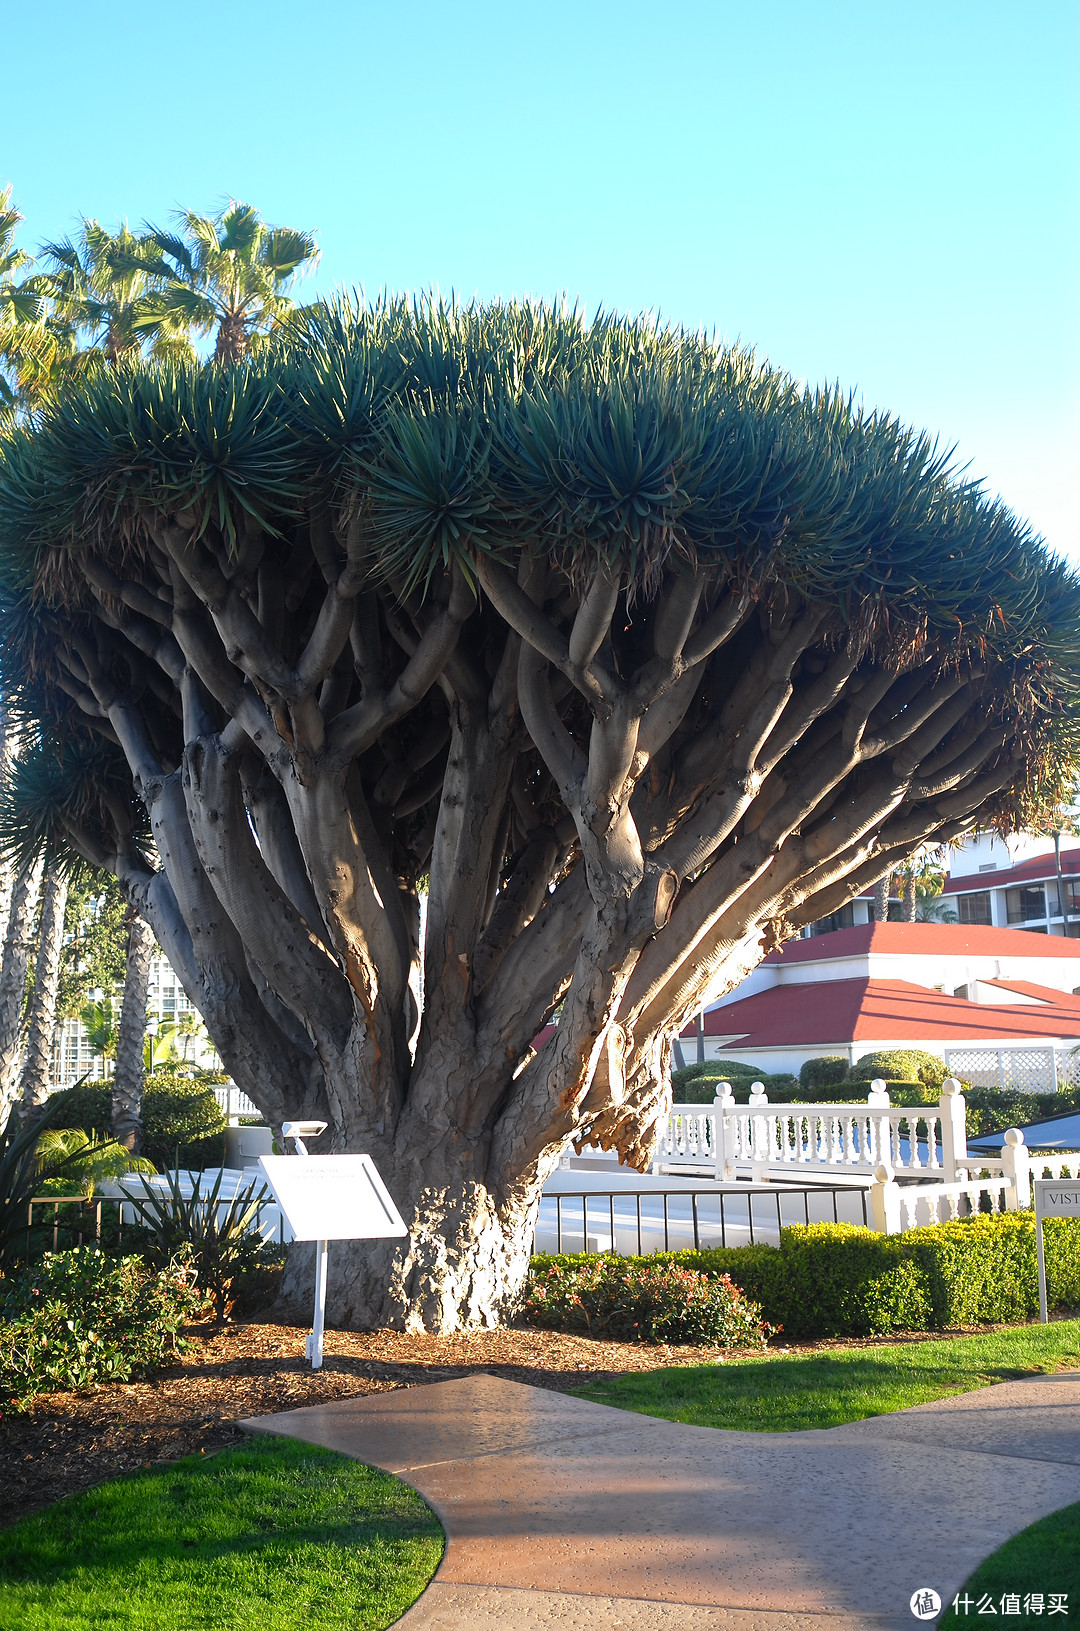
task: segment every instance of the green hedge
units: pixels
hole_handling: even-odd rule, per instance
[[[1030,1211],[969,1219],[888,1236],[851,1224],[819,1224],[783,1229],[779,1248],[763,1245],[662,1254],[635,1261],[665,1262],[714,1276],[726,1275],[761,1309],[764,1319],[793,1337],[866,1336],[904,1330],[940,1330],[964,1325],[1021,1321],[1038,1312],[1034,1219]],[[1080,1310],[1080,1231],[1074,1219],[1050,1219],[1044,1225],[1050,1307]],[[534,1258],[530,1274],[541,1274],[553,1258]],[[568,1264],[589,1261],[581,1255],[557,1260]]]
[[[713,1103],[719,1081],[728,1080],[736,1103],[747,1104],[753,1083],[758,1081],[762,1083],[771,1102],[777,1103],[794,1101],[800,1097],[797,1078],[786,1073],[771,1074],[755,1071],[751,1074],[742,1076],[728,1075],[698,1077],[687,1082],[680,1088],[673,1088],[674,1102],[688,1104]]]
[[[692,1063],[673,1070],[671,1078],[675,1100],[685,1102],[682,1097],[686,1089],[696,1083],[713,1083],[719,1080],[728,1080],[733,1083],[744,1079],[747,1083],[758,1078],[760,1074],[755,1068],[736,1061],[718,1059]]]
[[[649,1258],[625,1259],[610,1255],[548,1260],[530,1274],[522,1312],[530,1325],[616,1339],[763,1348],[770,1331],[761,1321],[761,1310],[724,1276],[693,1271],[670,1261]]]
[[[223,1164],[226,1122],[212,1090],[217,1079],[206,1072],[188,1073],[180,1066],[167,1063],[147,1078],[142,1099],[142,1152],[159,1171],[175,1166],[178,1153],[181,1165],[195,1167]],[[62,1094],[64,1106],[54,1114],[53,1126],[80,1127],[91,1134],[109,1130],[111,1118],[111,1089],[101,1082],[86,1082]]]
[[[1080,1105],[1080,1089],[1074,1086],[1063,1086],[1055,1093],[1035,1093],[1013,1089],[964,1086],[967,1132],[970,1138],[1065,1112]]]
[[[900,1081],[916,1080],[938,1089],[949,1073],[942,1058],[923,1050],[913,1049],[880,1050],[864,1056],[851,1069],[867,1079],[881,1078]]]
[[[835,1086],[845,1081],[849,1072],[849,1062],[842,1056],[822,1056],[807,1059],[799,1070],[799,1084],[803,1090],[813,1090]]]
[[[892,1105],[901,1106],[938,1105],[941,1091],[918,1080],[906,1080],[886,1079],[886,1086]],[[851,1089],[852,1101],[865,1101],[871,1091],[873,1079],[850,1079],[843,1084],[844,1091]]]
[[[856,1068],[858,1075],[847,1074],[837,1081],[830,1070],[810,1071],[809,1066],[834,1066],[832,1058],[807,1061],[798,1079],[785,1073],[767,1074],[737,1061],[714,1060],[675,1071],[671,1079],[676,1103],[712,1103],[716,1082],[729,1080],[737,1103],[746,1103],[752,1081],[762,1080],[771,1103],[865,1103],[876,1075],[884,1077],[893,1106],[914,1106],[938,1103],[941,1088],[918,1074],[914,1067],[920,1059],[930,1059],[917,1050],[895,1050],[860,1060]],[[1056,1093],[1033,1093],[1020,1090],[976,1087],[961,1083],[965,1099],[967,1136],[972,1138],[1068,1111],[1080,1104],[1080,1086],[1064,1086]],[[871,1075],[866,1068],[875,1060],[905,1061],[912,1074],[908,1077],[883,1076],[880,1070]]]

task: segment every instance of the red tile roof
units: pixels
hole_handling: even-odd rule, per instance
[[[1080,995],[1065,992],[1028,981],[992,978],[988,979],[979,978],[979,983],[1000,988],[1030,997],[1042,1003],[1049,1003],[1070,1008],[1074,1006],[1080,1011]]]
[[[899,954],[1010,957],[1050,957],[1080,960],[1080,940],[1013,929],[957,924],[893,923],[870,923],[790,942],[764,959],[767,964],[811,962],[869,953],[893,955]]]
[[[865,1041],[953,1042],[985,1039],[1008,1043],[1044,1038],[1080,1038],[1080,1004],[1064,997],[1061,1002],[1044,1006],[976,1004],[907,982],[861,979],[788,983],[705,1013],[705,1035],[738,1036],[737,1048],[807,1046]],[[689,1039],[696,1033],[692,1024],[681,1034]]]

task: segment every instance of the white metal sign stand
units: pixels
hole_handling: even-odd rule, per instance
[[[1043,1233],[1043,1220],[1048,1217],[1065,1217],[1080,1218],[1080,1180],[1035,1180],[1034,1185],[1040,1316],[1042,1323],[1048,1323],[1048,1308]]]
[[[322,1367],[325,1307],[329,1240],[334,1239],[366,1239],[403,1237],[409,1233],[368,1154],[309,1156],[304,1140],[324,1132],[325,1122],[289,1122],[282,1124],[283,1135],[291,1139],[302,1162],[287,1156],[260,1156],[259,1166],[296,1240],[314,1240],[316,1255],[315,1303],[312,1330],[306,1341],[305,1355],[314,1370]]]

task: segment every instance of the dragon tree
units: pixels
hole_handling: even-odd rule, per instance
[[[54,766],[50,816],[86,861],[109,870],[153,928],[233,1076],[273,1125],[295,1116],[329,1124],[318,1149],[371,1151],[411,1227],[408,1241],[333,1251],[328,1310],[337,1324],[449,1330],[498,1322],[519,1294],[542,1184],[569,1144],[596,1143],[643,1169],[670,1101],[671,1038],[706,999],[732,988],[770,951],[929,845],[1037,815],[1065,786],[1076,739],[1080,582],[1006,509],[956,474],[928,439],[831,391],[811,392],[750,356],[674,329],[523,305],[460,309],[392,300],[373,308],[345,301],[302,315],[289,334],[235,366],[135,362],[73,385],[6,440],[0,461],[4,684],[42,728]],[[285,1291],[309,1295],[307,1248],[295,1248]]]

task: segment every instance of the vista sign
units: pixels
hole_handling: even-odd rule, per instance
[[[1042,1322],[1047,1323],[1048,1312],[1043,1233],[1043,1219],[1049,1217],[1063,1217],[1080,1218],[1080,1180],[1035,1180],[1033,1185],[1035,1210],[1040,1312]]]

